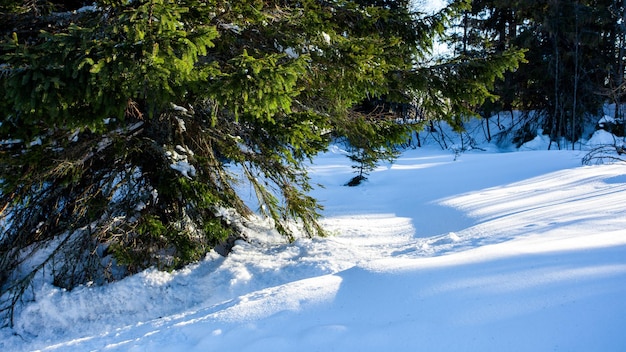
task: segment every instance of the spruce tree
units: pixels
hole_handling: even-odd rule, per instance
[[[413,126],[393,124],[393,118],[367,118],[356,107],[367,98],[387,96],[412,102],[416,97],[433,111],[462,112],[488,95],[494,77],[518,63],[513,55],[487,72],[482,64],[466,60],[432,67],[422,63],[435,37],[466,2],[458,2],[430,17],[412,11],[408,1],[356,0],[232,0],[144,0],[128,1],[102,0],[87,8],[56,9],[52,3],[1,2],[0,85],[0,210],[0,310],[6,313],[2,325],[9,324],[14,308],[37,290],[26,290],[40,277],[68,290],[86,282],[102,284],[153,266],[168,271],[200,259],[212,248],[239,236],[244,217],[253,213],[235,190],[241,181],[253,187],[259,203],[258,213],[273,219],[277,230],[291,240],[299,231],[311,236],[324,233],[317,221],[321,206],[307,194],[311,187],[304,163],[326,148],[332,136],[346,136],[365,150],[391,149],[394,140]]]

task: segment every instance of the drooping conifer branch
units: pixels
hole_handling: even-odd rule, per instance
[[[375,119],[357,108],[367,98],[413,99],[433,73],[414,70],[459,4],[427,18],[411,11],[408,1],[389,2],[372,0],[302,1],[143,0],[131,1],[103,0],[81,11],[60,13],[19,6],[18,2],[2,7],[0,22],[9,17],[16,28],[4,26],[0,46],[0,112],[0,208],[0,311],[10,314],[25,295],[39,278],[69,289],[88,282],[105,283],[150,267],[171,270],[201,259],[210,249],[239,235],[239,224],[224,216],[224,209],[234,210],[241,218],[253,213],[236,189],[240,179],[250,183],[258,196],[260,212],[273,219],[278,230],[291,240],[302,234],[312,236],[324,233],[318,222],[320,205],[306,193],[312,189],[304,164],[327,146],[332,136],[344,136],[367,155],[367,166],[381,158],[393,157],[393,143],[412,126],[396,124],[393,119]],[[510,65],[497,66],[497,71],[512,67],[518,59],[512,56]],[[488,87],[488,78],[476,83]],[[487,94],[487,90],[475,89],[476,94]]]

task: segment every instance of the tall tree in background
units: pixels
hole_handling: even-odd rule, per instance
[[[519,50],[516,41],[519,20],[514,6],[510,1],[496,0],[473,0],[470,8],[464,11],[462,18],[458,20],[457,30],[453,30],[448,39],[448,43],[458,54],[473,58],[479,58],[488,55],[494,56],[505,55],[510,52]],[[497,99],[489,99],[484,102],[477,111],[482,118],[488,119],[495,114],[505,111],[512,112],[516,105],[516,90],[512,81],[513,72],[507,71],[502,77],[495,82],[493,91],[497,95]],[[487,138],[491,141],[491,131],[487,122]]]
[[[609,9],[612,17],[613,28],[604,37],[606,55],[614,60],[611,66],[608,82],[606,89],[605,94],[616,107],[615,109],[614,118],[622,121],[623,127],[622,131],[615,131],[622,134],[622,136],[626,136],[626,125],[623,112],[620,105],[624,102],[624,98],[626,95],[626,83],[625,79],[626,75],[626,1],[622,0],[614,0]]]
[[[458,17],[448,33],[446,42],[451,51],[452,60],[448,56],[444,56],[443,65],[447,65],[451,62],[464,63],[468,64],[462,69],[455,67],[456,72],[469,74],[468,78],[458,79],[454,82],[464,82],[460,89],[466,89],[473,85],[468,80],[472,75],[481,76],[490,71],[496,74],[493,78],[497,78],[494,83],[489,85],[489,95],[487,99],[481,99],[468,104],[465,112],[461,114],[455,113],[455,116],[474,116],[478,115],[488,120],[491,116],[503,110],[512,111],[515,105],[515,91],[511,84],[512,70],[502,70],[499,64],[505,64],[512,57],[520,58],[524,50],[515,45],[514,40],[517,29],[517,17],[508,2],[496,0],[476,0],[471,2],[471,6],[463,9],[462,15]],[[462,121],[454,121],[453,126],[462,129]],[[487,122],[487,138],[491,140],[491,132]],[[472,100],[461,99],[467,103]],[[484,93],[476,96],[485,97]],[[476,64],[483,61],[483,65]]]

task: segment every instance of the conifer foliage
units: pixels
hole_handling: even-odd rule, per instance
[[[431,95],[447,106],[468,108],[447,98],[462,99],[457,90],[449,98],[443,90],[446,72],[417,65],[451,17],[467,3],[459,2],[430,17],[412,11],[408,1],[360,0],[176,0],[97,1],[90,7],[62,8],[48,2],[2,1],[0,27],[3,37],[0,47],[0,232],[0,309],[9,320],[17,304],[37,291],[28,289],[36,277],[49,277],[55,285],[69,289],[88,282],[105,283],[153,266],[167,271],[202,258],[210,249],[238,236],[242,222],[235,220],[252,212],[236,192],[238,182],[246,181],[257,195],[260,213],[274,220],[277,230],[293,240],[295,224],[308,235],[324,234],[317,221],[320,205],[306,193],[312,188],[303,164],[326,147],[332,136],[346,136],[366,151],[392,148],[392,141],[413,128],[412,124],[396,125],[389,116],[359,113],[355,106],[369,97],[391,97],[396,100],[412,100],[418,90],[424,103]],[[490,85],[492,72],[482,76],[472,73],[479,85]],[[514,58],[497,70],[514,67],[519,58]]]

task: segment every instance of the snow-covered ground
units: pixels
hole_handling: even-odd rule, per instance
[[[359,187],[342,186],[353,176],[349,162],[339,146],[315,159],[310,171],[314,181],[325,186],[312,192],[325,205],[323,223],[332,235],[326,238],[300,239],[289,245],[259,222],[256,230],[249,231],[250,243],[239,242],[226,259],[212,252],[203,262],[171,274],[150,270],[105,287],[82,287],[68,293],[48,285],[36,291],[37,300],[16,316],[14,329],[0,329],[0,351],[350,351],[626,351],[626,164],[581,166],[582,151],[547,151],[541,137],[515,152],[500,152],[491,147],[456,155],[433,146],[406,150],[395,163],[382,165]]]

